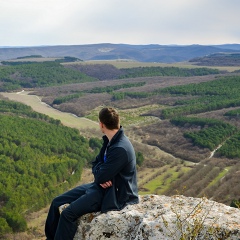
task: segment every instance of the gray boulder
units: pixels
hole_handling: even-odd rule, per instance
[[[167,240],[192,239],[205,240],[225,239],[240,240],[240,210],[203,198],[194,198],[181,196],[177,195],[172,197],[155,195],[140,196],[140,203],[135,205],[130,205],[119,211],[112,211],[105,213],[92,213],[82,216],[79,220],[79,226],[76,234],[74,240],[100,240],[104,239],[121,240],[158,240],[162,239]]]

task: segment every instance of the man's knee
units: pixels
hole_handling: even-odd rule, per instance
[[[61,195],[56,197],[52,200],[52,205],[57,208],[63,204],[62,201],[62,199]]]
[[[69,222],[73,222],[77,220],[78,216],[74,212],[71,207],[71,205],[70,205],[64,209],[61,213],[61,214],[60,218],[64,218],[65,219]]]

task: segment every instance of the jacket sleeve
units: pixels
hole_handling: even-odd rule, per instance
[[[92,174],[95,170],[94,169],[98,166],[103,163],[103,157],[104,153],[107,143],[104,143],[99,153],[96,157],[94,161],[92,163]]]
[[[119,148],[114,148],[114,150],[112,152],[111,149],[108,150],[107,159],[106,163],[102,163],[97,165],[93,168],[93,173],[95,180],[95,181],[97,184],[101,184],[113,179],[127,164],[128,162],[128,156],[125,149],[121,147],[117,147]]]
[[[101,162],[99,158],[99,156],[98,156],[94,159],[96,160],[92,162],[92,173],[94,173],[95,169],[99,167],[98,166],[102,163]]]

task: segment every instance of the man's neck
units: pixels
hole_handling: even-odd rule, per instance
[[[105,134],[107,137],[110,143],[111,140],[118,131],[120,129],[115,129],[113,130],[107,130],[105,133]]]

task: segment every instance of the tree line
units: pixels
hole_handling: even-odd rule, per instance
[[[236,127],[222,121],[214,119],[209,119],[192,117],[188,117],[180,116],[182,117],[177,117],[170,120],[171,123],[177,126],[182,127],[186,127],[188,128],[192,126],[201,127],[201,129],[197,131],[186,131],[183,136],[192,140],[193,144],[203,148],[207,148],[211,150],[211,151],[217,148],[221,144],[222,146],[217,150],[217,154],[231,159],[236,159],[240,158],[240,131]]]
[[[50,62],[45,60],[44,61],[44,57],[40,55],[28,55],[30,56],[17,57],[17,59],[22,59],[25,61],[2,61],[1,63],[4,65],[8,65],[13,66],[25,64],[32,64],[36,63],[36,61],[32,61],[33,58],[37,58],[41,59],[42,57],[42,62]],[[62,58],[58,58],[52,62],[64,63],[69,62],[75,62],[82,61],[81,59],[74,57],[68,56],[66,56]],[[26,61],[26,59],[29,59],[29,61]]]
[[[166,119],[170,119],[177,116],[200,113],[208,111],[218,110],[219,109],[240,106],[240,98],[239,94],[240,88],[240,76],[230,76],[226,77],[222,77],[212,81],[199,83],[193,83],[185,85],[167,87],[165,88],[160,88],[150,92],[116,92],[113,99],[118,100],[123,99],[127,97],[132,98],[148,98],[152,96],[164,95],[166,96],[170,95],[172,97],[189,97],[191,98],[180,100],[176,100],[172,106],[164,108],[161,112],[161,118]]]
[[[175,86],[157,90],[160,93],[164,94],[168,94],[178,96],[195,96],[195,98],[187,100],[177,101],[176,100],[175,107],[170,107],[163,110],[161,116],[164,118],[171,118],[175,116],[182,115],[198,113],[232,107],[240,106],[240,99],[239,95],[240,85],[240,76],[231,76],[218,79],[213,81],[205,82],[197,84],[191,84],[180,86]]]
[[[146,77],[161,76],[176,76],[181,77],[200,76],[212,74],[218,74],[221,72],[217,69],[203,68],[189,68],[167,67],[138,67],[136,68],[123,68],[120,70],[124,73],[118,77],[119,79],[126,78]]]
[[[118,85],[101,87],[96,87],[89,90],[80,91],[80,92],[56,98],[53,100],[52,104],[62,104],[62,103],[70,101],[70,100],[78,98],[82,96],[86,93],[93,93],[91,94],[100,93],[105,93],[105,92],[113,95],[113,98],[115,98],[115,94],[116,94],[114,91],[127,88],[136,87],[140,87],[146,84],[144,83],[146,82],[139,82],[137,83],[126,83]]]
[[[216,53],[207,56],[194,58],[189,61],[190,62],[195,62],[196,65],[207,66],[239,66],[240,62],[240,54],[238,53]]]
[[[223,146],[219,149],[218,148],[217,153],[228,158],[240,158],[240,131],[238,131],[238,132],[231,137],[232,138],[227,139]]]
[[[224,116],[232,117],[239,118],[240,116],[240,109],[234,109],[236,110],[231,110],[225,113]]]
[[[104,68],[110,69],[109,65],[103,66],[96,72],[92,73],[92,69],[99,65],[82,65],[82,67],[66,66],[66,67],[60,64],[61,62],[76,61],[80,61],[82,60],[70,57],[66,57],[53,62],[47,61],[49,62],[11,62],[3,61],[4,66],[0,66],[0,91],[9,91],[24,88],[30,88],[51,86],[63,84],[87,82],[106,79],[102,75]],[[192,76],[199,76],[213,74],[220,74],[219,70],[207,68],[192,68],[192,69],[173,67],[145,67],[116,69],[115,67],[111,66],[115,71],[111,70],[112,74],[109,76],[106,72],[107,79],[111,78],[112,79],[135,78],[140,77],[165,76],[179,76],[183,77]]]
[[[170,120],[170,122],[177,126],[182,126],[182,127],[187,125],[188,128],[194,125],[195,126],[199,126],[202,128],[198,131],[188,131],[184,133],[184,137],[191,139],[194,145],[205,148],[209,148],[211,151],[213,150],[221,144],[228,138],[233,135],[237,131],[236,127],[222,121],[214,119],[201,118],[191,117],[178,117]],[[221,154],[224,155],[226,154]]]
[[[7,91],[25,88],[43,87],[64,84],[85,82],[97,80],[91,77],[90,77],[85,74],[73,69],[66,68],[59,63],[55,62],[40,62],[42,63],[21,64],[14,66],[0,66],[0,91]]]
[[[31,107],[18,102],[11,101],[7,100],[1,100],[0,98],[0,113],[11,114],[13,114],[19,116],[23,116],[27,117],[34,118],[58,125],[61,124],[60,120],[55,119],[51,118],[47,115],[43,114],[33,111]]]

